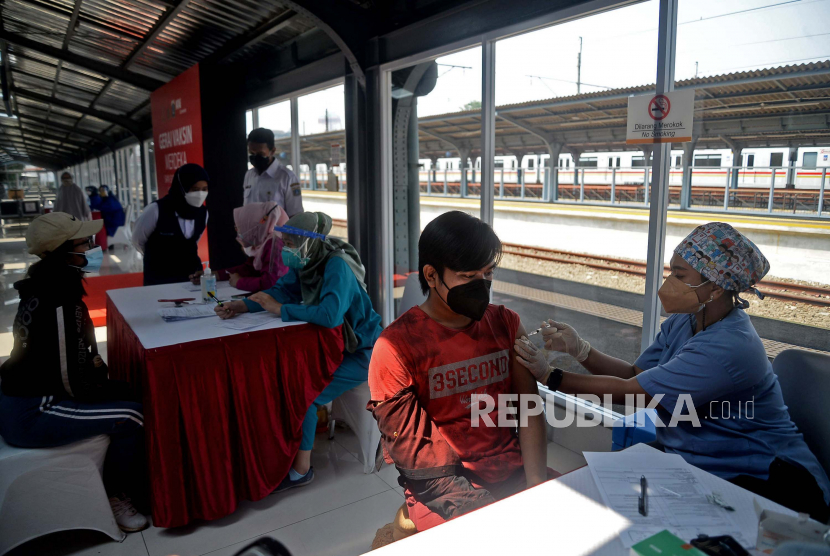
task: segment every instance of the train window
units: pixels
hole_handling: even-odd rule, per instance
[[[818,152],[805,152],[803,156],[803,160],[802,167],[805,169],[815,169],[817,165],[817,158]]]
[[[532,169],[535,167],[535,159],[532,157],[530,157],[529,159],[528,157],[527,168]]]
[[[770,167],[779,167],[783,165],[783,153],[771,153],[770,158]]]
[[[720,154],[715,155],[695,155],[694,162],[694,167],[720,167],[722,162],[722,158]]]
[[[746,163],[746,167],[749,168],[753,168],[754,166],[755,155],[753,154],[748,154],[747,156]]]
[[[595,168],[598,166],[598,161],[596,157],[586,158],[581,157],[578,162],[578,166],[582,167]]]
[[[631,160],[631,166],[634,167],[644,167],[645,165],[645,158],[642,156],[633,156]]]

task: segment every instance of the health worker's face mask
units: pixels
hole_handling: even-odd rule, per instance
[[[303,256],[302,254],[305,250],[308,240],[307,240],[299,247],[290,247],[284,246],[282,250],[282,259],[284,264],[288,267],[297,270],[303,269],[310,259],[308,256]]]
[[[492,280],[482,279],[477,279],[448,289],[446,302],[450,309],[454,312],[472,319],[479,322],[484,315],[490,302],[490,292],[492,284]],[[442,279],[442,283],[447,287],[446,283]]]
[[[672,275],[670,275],[658,291],[658,296],[664,308],[667,313],[697,313],[706,305],[699,300],[696,289],[710,282],[708,279],[699,285],[693,285],[687,284]]]
[[[86,273],[99,273],[103,260],[103,252],[101,246],[97,246],[84,252],[74,252],[70,253],[82,256],[86,258],[86,264],[82,267],[75,267],[74,265],[70,265]]]
[[[249,155],[249,161],[259,174],[261,174],[269,168],[272,163],[272,159],[261,154],[252,155]]]
[[[187,203],[192,206],[197,208],[203,205],[208,195],[208,191],[192,191],[185,194],[185,198]]]

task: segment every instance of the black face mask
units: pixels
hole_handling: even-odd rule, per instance
[[[486,311],[490,301],[490,291],[492,284],[492,280],[480,279],[476,279],[449,289],[446,302],[452,311],[456,313],[472,319],[476,321],[480,321]]]
[[[249,161],[256,170],[260,174],[264,172],[269,168],[272,163],[272,159],[268,157],[258,154],[254,155],[249,155]]]

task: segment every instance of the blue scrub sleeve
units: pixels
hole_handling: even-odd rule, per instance
[[[701,407],[718,398],[734,392],[736,387],[730,375],[714,354],[707,352],[707,342],[690,341],[667,362],[653,367],[637,375],[636,379],[642,388],[652,397],[663,394],[660,404],[671,414],[677,406],[679,412],[683,406],[676,405],[681,394],[689,394],[694,407]]]
[[[660,330],[655,340],[637,359],[633,364],[638,368],[644,370],[650,369],[657,366],[662,355],[667,346],[667,339],[672,320],[668,319],[661,324]]]
[[[282,305],[281,314],[284,322],[299,321],[307,322],[328,328],[334,328],[343,324],[345,315],[348,310],[356,288],[360,287],[353,273],[346,263],[340,257],[332,257],[327,261],[319,304],[309,306],[296,304]]]
[[[263,292],[271,296],[278,302],[284,304],[301,303],[301,292],[299,280],[297,272],[291,268],[288,273],[278,280],[275,285]],[[255,313],[263,311],[262,306],[257,303],[247,298],[243,300],[249,312]],[[285,308],[283,306],[283,320],[285,320],[284,312]]]

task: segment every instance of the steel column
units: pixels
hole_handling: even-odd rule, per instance
[[[494,221],[494,178],[495,146],[495,66],[496,41],[484,41],[482,45],[482,76],[481,153],[480,200],[480,217],[482,221],[492,226]]]
[[[290,99],[291,136],[291,145],[292,149],[291,156],[291,163],[294,172],[299,178],[300,174],[301,155],[300,148],[299,123],[298,112],[298,97],[295,96]],[[315,169],[310,166],[311,172],[315,174]]]
[[[820,186],[819,196],[817,210],[817,216],[821,217],[822,215],[824,200],[825,187],[827,171],[826,167],[822,169],[822,176]]]
[[[616,199],[616,195],[615,191],[616,185],[616,167],[614,167],[613,169],[612,167],[611,189],[611,198],[610,200],[611,204],[614,204]]]
[[[649,222],[646,279],[641,346],[641,352],[649,347],[659,332],[661,306],[657,293],[663,279],[663,273],[669,192],[668,184],[670,165],[671,143],[662,143],[654,151],[653,163],[654,183],[650,193]],[[656,89],[657,95],[674,90],[674,74],[676,47],[678,0],[660,0],[658,35],[658,55]]]
[[[771,180],[767,213],[773,213],[774,197],[774,190],[776,178],[777,168],[771,168]]]

